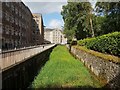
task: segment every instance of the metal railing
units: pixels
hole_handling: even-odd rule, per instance
[[[48,49],[56,45],[54,44],[47,44],[49,45],[44,45],[43,47],[43,45],[31,47],[24,48],[13,50],[8,51],[4,51],[1,53],[0,54],[1,59],[0,62],[0,66],[3,71],[7,68],[8,68],[19,63],[24,61],[29,58],[35,55]]]

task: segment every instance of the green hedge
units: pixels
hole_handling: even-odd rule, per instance
[[[78,41],[78,45],[88,47],[86,48],[90,49],[104,53],[112,54],[113,55],[120,56],[120,32],[116,32],[112,33],[104,35],[94,38],[89,38],[81,40]]]

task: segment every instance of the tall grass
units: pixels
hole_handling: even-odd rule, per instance
[[[63,87],[100,87],[100,86],[99,82],[94,79],[89,72],[79,60],[77,60],[72,56],[70,54],[65,46],[56,46],[58,47],[54,48],[50,56],[50,59],[48,61],[36,77],[33,83],[32,82],[32,87],[35,88],[42,88],[55,87],[53,88],[58,87],[56,88]]]

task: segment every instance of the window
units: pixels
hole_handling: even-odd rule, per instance
[[[14,5],[13,4],[11,5],[12,11],[14,11]]]
[[[11,22],[14,23],[14,18],[12,14],[11,18]]]
[[[22,20],[24,17],[23,16],[25,15],[22,14]]]
[[[2,25],[0,23],[0,34],[2,34]]]
[[[22,34],[21,32],[21,36],[24,36],[23,32]]]
[[[3,27],[2,32],[6,33],[5,32],[5,26],[3,24],[2,29]]]
[[[14,27],[11,26],[11,35],[14,35]]]
[[[2,17],[2,10],[0,10],[0,20]]]
[[[19,5],[21,8],[21,3],[19,1]]]
[[[17,40],[15,40],[15,46],[19,45],[17,44]]]
[[[12,45],[14,46],[14,40],[11,40]]]
[[[5,33],[8,34],[9,34],[9,25],[6,25],[5,28]]]
[[[5,12],[5,17],[8,22],[9,20],[9,13],[7,12]]]
[[[16,30],[15,35],[18,35],[18,32]]]
[[[21,35],[20,31],[19,33],[19,37]]]
[[[16,25],[18,25],[18,19],[16,17],[15,20]]]
[[[5,3],[8,8],[10,5],[10,3],[6,0],[6,1]]]
[[[21,21],[19,19],[18,23],[19,21],[19,25],[21,28]]]
[[[15,8],[15,13],[18,14],[18,10],[19,9]]]
[[[21,15],[21,11],[19,11],[19,17],[23,16]]]

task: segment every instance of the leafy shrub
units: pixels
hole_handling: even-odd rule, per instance
[[[116,32],[112,33],[104,35],[94,38],[88,38],[81,40],[78,41],[78,45],[88,47],[86,48],[90,49],[104,53],[112,54],[113,55],[120,56],[120,32]]]

